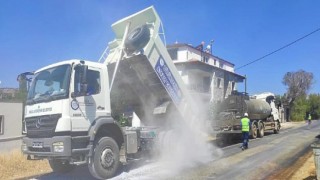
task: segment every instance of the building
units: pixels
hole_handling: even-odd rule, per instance
[[[234,65],[230,62],[219,57],[213,55],[208,51],[203,50],[202,46],[194,47],[190,45],[186,44],[174,44],[167,46],[168,51],[181,76],[183,80],[186,84],[191,94],[196,95],[193,97],[198,97],[201,101],[205,103],[214,102],[220,102],[234,91],[238,90],[237,89],[237,83],[245,81],[245,77],[234,72]]]
[[[23,104],[21,103],[10,103],[0,102],[0,152],[5,151],[11,151],[9,150],[20,148],[22,135],[22,126],[23,108]]]

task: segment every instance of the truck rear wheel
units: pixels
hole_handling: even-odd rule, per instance
[[[258,137],[262,138],[264,135],[264,126],[262,122],[259,122],[258,125]]]
[[[49,164],[53,171],[54,172],[60,173],[64,173],[71,172],[75,167],[75,165],[71,165],[68,161],[57,159],[51,159],[50,161],[49,159]]]
[[[120,163],[119,160],[119,148],[115,140],[109,137],[103,137],[95,144],[94,151],[92,156],[89,162],[88,167],[90,172],[95,178],[102,179],[106,179],[110,178],[114,176],[118,168]]]
[[[258,138],[257,137],[257,127],[255,122],[253,122],[251,126],[251,137],[254,139]]]

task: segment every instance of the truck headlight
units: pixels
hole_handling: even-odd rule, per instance
[[[55,152],[60,153],[64,151],[64,146],[63,142],[56,142],[52,144],[53,148],[53,152]]]
[[[27,151],[28,149],[26,144],[24,142],[21,146],[21,150],[23,153]]]

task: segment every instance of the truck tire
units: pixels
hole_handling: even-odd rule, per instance
[[[259,122],[258,125],[258,137],[263,138],[264,134],[264,126],[262,122]]]
[[[72,171],[75,167],[75,165],[72,165],[67,161],[62,160],[58,159],[51,159],[50,161],[49,159],[49,164],[51,168],[54,171],[52,172],[61,173],[67,173]]]
[[[279,121],[275,121],[275,125],[274,134],[278,134],[280,130],[280,125]]]
[[[103,137],[95,144],[94,149],[94,151],[92,156],[90,159],[88,166],[90,172],[95,178],[100,179],[106,179],[110,178],[114,176],[118,168],[120,163],[119,158],[119,148],[115,140],[109,137]]]
[[[251,126],[251,135],[252,139],[256,139],[257,137],[257,127],[256,122],[253,122]]]
[[[147,25],[142,25],[132,30],[128,35],[125,41],[125,49],[128,54],[130,54],[136,51],[141,49],[146,46],[150,39],[150,31]]]

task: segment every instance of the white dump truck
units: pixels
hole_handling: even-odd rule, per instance
[[[250,133],[252,138],[263,137],[266,130],[267,131],[273,131],[274,133],[278,133],[281,126],[279,116],[279,111],[276,106],[274,101],[276,96],[270,92],[254,95],[250,97],[247,94],[243,93],[234,92],[220,104],[217,108],[213,123],[213,128],[218,135],[218,137],[223,137],[224,139],[233,135],[240,137],[241,133],[241,129],[240,122],[242,117],[244,113],[248,113],[251,124]]]
[[[48,159],[51,167],[56,172],[67,172],[72,170],[76,165],[87,164],[92,175],[97,178],[102,179],[113,177],[118,168],[120,163],[126,163],[129,157],[151,148],[159,132],[170,129],[168,121],[183,121],[187,118],[189,119],[196,118],[195,108],[191,107],[190,99],[187,94],[187,90],[166,49],[161,39],[161,20],[153,7],[148,8],[114,23],[112,27],[116,38],[108,44],[109,52],[103,54],[101,62],[95,62],[73,59],[52,64],[35,71],[28,93],[25,109],[25,116],[26,135],[23,139],[22,149],[23,153],[28,155],[28,159]],[[145,126],[121,128],[112,115],[114,107],[123,113],[129,110],[135,112]]]

